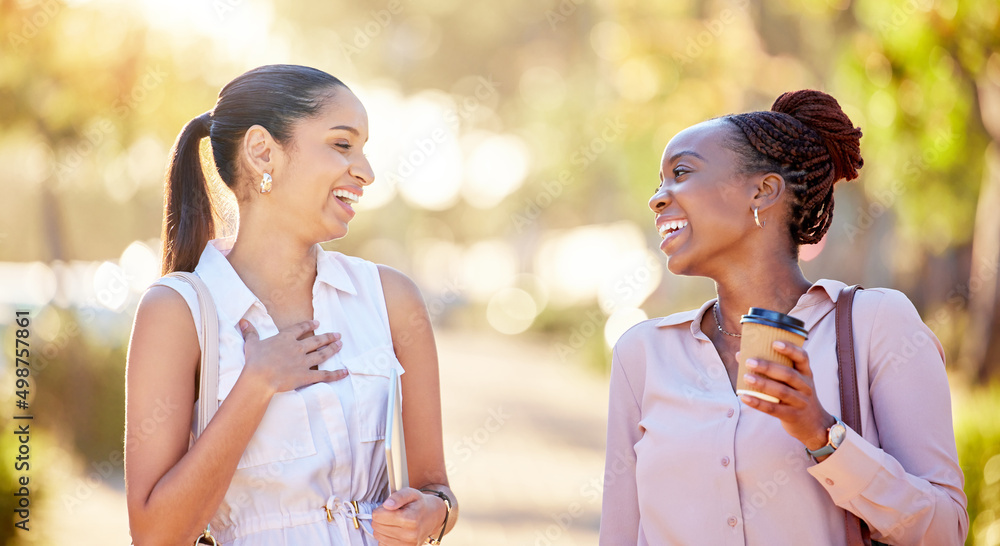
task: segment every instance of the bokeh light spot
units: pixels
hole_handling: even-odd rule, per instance
[[[529,328],[537,315],[538,309],[534,299],[526,291],[516,288],[506,288],[496,293],[491,299],[487,307],[487,319],[490,325],[499,332],[510,335],[521,333]]]
[[[528,147],[519,137],[512,135],[490,135],[476,145],[466,160],[466,182],[463,186],[462,195],[469,204],[482,209],[491,208],[499,204],[502,200],[520,187],[527,176],[530,164]]]
[[[620,337],[629,329],[640,322],[648,319],[647,314],[641,309],[630,307],[623,307],[616,310],[608,317],[604,330],[604,336],[608,347],[614,347]]]
[[[625,58],[629,53],[631,46],[631,40],[628,32],[624,27],[617,23],[612,21],[602,21],[593,27],[590,34],[590,42],[596,54],[603,59],[610,61],[619,61]]]

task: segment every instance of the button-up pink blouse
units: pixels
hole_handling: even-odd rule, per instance
[[[851,429],[838,451],[816,465],[799,442],[784,430],[779,420],[740,403],[715,347],[699,327],[715,299],[696,310],[645,321],[624,334],[615,347],[611,379],[605,483],[600,535],[600,545],[845,545],[844,510],[849,510],[870,524],[873,539],[893,544],[961,545],[969,527],[963,475],[958,463],[951,417],[950,397],[941,346],[907,298],[898,291],[878,288],[859,291],[854,302],[854,323],[863,437]],[[802,296],[790,314],[805,321],[810,333],[804,347],[809,354],[819,400],[830,414],[840,415],[834,305],[844,283],[820,279]]]

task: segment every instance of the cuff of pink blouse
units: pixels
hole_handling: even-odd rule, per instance
[[[839,448],[825,460],[808,468],[808,472],[827,490],[836,505],[844,507],[861,494],[875,478],[877,474],[883,467],[884,452],[870,443],[848,427],[847,435]]]

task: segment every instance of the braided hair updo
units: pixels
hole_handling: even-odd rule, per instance
[[[773,104],[771,110],[732,115],[721,118],[734,124],[740,131],[734,131],[728,144],[741,158],[741,173],[748,174],[774,172],[782,176],[792,193],[789,228],[794,245],[819,243],[831,224],[834,205],[833,186],[839,179],[854,180],[863,164],[859,142],[862,132],[856,128],[833,96],[814,90],[801,90],[782,94]]]

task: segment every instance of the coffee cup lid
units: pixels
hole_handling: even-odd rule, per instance
[[[746,315],[742,316],[741,323],[753,323],[765,325],[786,330],[797,334],[807,338],[808,331],[805,328],[805,323],[799,319],[786,314],[761,308],[751,307]]]

